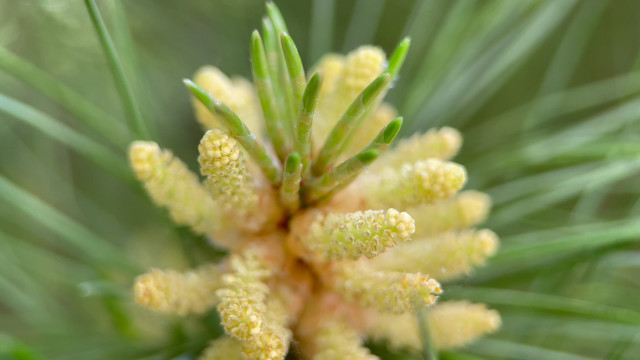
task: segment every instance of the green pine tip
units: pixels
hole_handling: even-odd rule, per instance
[[[196,84],[191,80],[187,78],[183,78],[182,82],[188,87],[190,87]]]
[[[253,69],[257,77],[261,79],[268,79],[268,68],[266,60],[266,56],[264,50],[264,46],[260,34],[258,30],[254,30],[252,34],[251,41],[251,56],[253,64]]]
[[[285,56],[287,55],[287,51],[295,51],[295,54],[298,54],[297,47],[296,47],[294,42],[290,35],[286,32],[282,31],[279,35],[283,48],[285,52]]]
[[[185,78],[183,82],[193,95],[198,99],[205,105],[215,103],[215,99],[207,92],[193,81]]]
[[[262,46],[262,39],[260,33],[256,28],[252,33],[251,38],[251,42],[252,58],[254,53],[255,52],[259,51]]]
[[[376,160],[379,155],[379,151],[375,149],[369,149],[371,150],[367,150],[363,151],[357,155],[356,156],[357,158],[362,164],[367,165],[371,164],[372,162]]]
[[[270,36],[270,33],[274,32],[272,23],[268,17],[263,17],[262,20],[262,24],[263,32],[265,37]]]
[[[282,15],[278,7],[272,2],[270,1],[265,4],[266,6],[266,11],[269,18],[273,24],[274,28],[279,32],[285,31],[286,33],[287,29],[286,24]]]
[[[384,73],[376,78],[362,93],[362,102],[367,105],[378,96],[380,92],[389,82],[391,77],[390,73]]]
[[[242,122],[232,110],[227,106],[214,97],[212,95],[189,79],[184,79],[183,82],[195,97],[202,103],[213,113],[220,116],[225,119],[224,126],[234,134],[241,134],[244,130],[244,126]]]
[[[383,138],[384,138],[384,142],[388,144],[392,142],[394,140],[398,133],[403,123],[403,119],[402,117],[398,117],[390,122],[385,128]]]
[[[386,72],[390,74],[394,77],[396,76],[403,64],[405,60],[410,47],[411,41],[410,37],[405,37],[397,46],[391,55],[389,61]]]
[[[286,32],[280,32],[280,39],[287,66],[289,73],[292,78],[296,78],[298,76],[304,75],[304,68],[303,68],[300,56],[294,41]]]
[[[285,173],[288,174],[293,174],[298,170],[302,160],[300,155],[296,152],[291,152],[286,159],[285,164]]]
[[[314,111],[316,104],[322,78],[321,74],[317,71],[310,79],[305,89],[303,96],[303,109],[310,111]]]

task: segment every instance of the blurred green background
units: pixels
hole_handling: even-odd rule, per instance
[[[400,78],[387,98],[405,117],[404,135],[446,125],[461,129],[466,139],[458,161],[467,167],[470,177],[469,187],[489,192],[495,204],[487,225],[502,237],[500,253],[467,279],[445,285],[446,298],[468,298],[501,310],[504,324],[500,332],[459,351],[440,354],[445,359],[637,359],[640,352],[640,189],[637,178],[640,167],[640,2],[633,0],[474,0],[276,0],[308,68],[325,52],[346,52],[362,44],[374,44],[389,52],[404,35],[412,36],[412,48]],[[83,0],[0,0],[0,359],[189,359],[220,331],[215,313],[203,319],[164,319],[134,306],[129,292],[134,276],[151,267],[186,268],[221,255],[184,229],[175,228],[141,191],[127,167],[125,153],[130,137],[112,76]],[[98,2],[148,126],[158,142],[196,169],[197,144],[202,133],[193,116],[187,92],[180,81],[204,64],[214,65],[231,75],[249,76],[249,37],[264,13],[262,0],[184,0],[180,1],[114,0]],[[383,359],[419,359],[421,355],[392,351],[383,344],[370,344]]]

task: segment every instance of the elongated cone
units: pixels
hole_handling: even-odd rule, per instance
[[[311,250],[316,252],[326,260],[357,259],[362,256],[370,258],[382,253],[388,248],[396,246],[400,242],[408,240],[415,228],[414,220],[405,212],[401,213],[394,209],[385,210],[372,210],[343,214],[329,214],[313,223],[309,234],[303,241]]]

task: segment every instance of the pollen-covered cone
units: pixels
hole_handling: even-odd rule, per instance
[[[496,331],[501,326],[501,320],[497,311],[489,309],[483,304],[474,304],[464,301],[450,301],[440,303],[428,309],[423,317],[428,329],[430,339],[435,348],[440,350],[457,348],[468,344],[480,337]],[[414,313],[407,313],[399,315],[379,313],[374,316],[370,326],[367,330],[367,334],[376,340],[385,340],[392,346],[398,348],[410,348],[422,351],[422,344],[418,322]]]
[[[231,337],[223,336],[210,342],[208,346],[197,359],[200,360],[246,360],[246,357],[243,355],[240,341]]]
[[[463,229],[474,226],[484,221],[487,217],[490,210],[491,202],[489,196],[483,193],[476,191],[469,190],[459,193],[454,197],[444,201],[433,204],[424,204],[407,210],[416,220],[419,223],[414,234],[414,238],[430,237],[443,232],[454,230]]]
[[[289,317],[286,306],[281,298],[274,295],[265,281],[272,273],[272,268],[259,252],[249,249],[238,255],[233,255],[230,260],[231,272],[223,277],[224,286],[216,292],[220,300],[218,308],[225,331],[231,336],[240,340],[243,353],[250,359],[262,360],[283,359],[288,350],[292,332],[286,327]]]
[[[202,314],[214,306],[218,300],[215,292],[222,284],[221,279],[222,271],[217,265],[205,265],[195,270],[182,273],[172,270],[153,270],[149,273],[141,275],[137,278],[134,288],[136,303],[160,312],[180,315],[195,314]]]
[[[474,267],[482,265],[487,258],[495,254],[498,246],[498,239],[495,233],[486,229],[476,231],[467,230],[442,234],[430,239],[418,239],[401,245],[373,260],[373,266],[378,269],[390,271],[420,271],[428,274],[441,281],[449,280],[470,273]]]
[[[196,175],[189,170],[186,165],[176,158],[167,150],[161,150],[159,146],[153,142],[136,141],[130,146],[129,155],[131,165],[138,179],[142,181],[149,195],[157,205],[167,208],[172,218],[177,224],[190,226],[196,232],[202,234],[214,234],[224,228],[219,216],[218,206],[211,198],[208,192],[200,183]]]
[[[460,346],[496,329],[500,322],[496,311],[463,302],[436,303],[443,290],[439,281],[468,273],[496,251],[497,237],[489,230],[462,230],[480,223],[490,210],[487,195],[471,192],[459,193],[468,178],[464,167],[448,160],[460,150],[461,136],[455,129],[443,128],[412,137],[392,146],[403,122],[391,105],[382,102],[408,51],[410,40],[405,38],[388,58],[378,47],[363,46],[344,56],[332,54],[321,59],[316,73],[305,71],[300,55],[275,4],[268,2],[262,32],[255,30],[251,37],[251,64],[255,87],[243,79],[230,79],[216,68],[206,67],[197,72],[195,81],[183,81],[193,96],[197,118],[207,130],[198,146],[200,170],[204,184],[168,151],[151,142],[134,142],[130,154],[132,167],[155,203],[168,209],[174,222],[191,227],[196,233],[209,235],[230,253],[217,265],[207,265],[186,273],[155,270],[140,276],[134,288],[137,302],[156,311],[183,315],[204,312],[214,306],[227,336],[212,341],[198,359],[284,360],[292,346],[299,358],[319,360],[376,360],[364,344],[366,335],[388,339],[395,345],[420,347],[415,311],[430,306],[426,320],[434,342],[439,349]]]
[[[237,142],[224,131],[216,130],[208,130],[203,137],[198,148],[200,155],[198,159],[202,175],[207,176],[206,183],[213,197],[219,200],[227,211],[234,209],[241,215],[247,212],[257,204],[258,196],[253,179],[249,172],[244,157]]]
[[[367,207],[375,209],[390,207],[403,209],[427,203],[432,203],[448,199],[461,189],[466,181],[466,170],[460,165],[450,162],[446,162],[435,159],[429,159],[411,164],[404,164],[401,169],[385,168],[376,173],[369,173],[362,176],[353,187],[357,188],[363,195]]]
[[[307,247],[320,255],[326,260],[350,259],[355,260],[363,256],[371,258],[383,252],[388,248],[396,246],[398,242],[406,241],[415,230],[414,220],[405,212],[401,213],[394,209],[385,210],[368,210],[368,211],[343,214],[331,214],[321,217],[312,224],[309,235],[304,238],[304,242]]]
[[[347,301],[355,302],[366,308],[375,308],[381,311],[396,313],[401,313],[415,310],[415,306],[425,306],[433,304],[441,293],[442,289],[439,283],[425,274],[415,273],[377,271],[362,262],[357,264],[347,263],[336,265],[334,271],[333,287],[338,293],[342,294]]]
[[[200,155],[198,159],[202,175],[206,177],[206,184],[212,197],[219,203],[223,211],[225,221],[235,223],[236,228],[252,232],[257,232],[269,224],[273,226],[280,218],[283,213],[275,202],[273,191],[261,174],[255,177],[250,172],[245,157],[238,142],[225,131],[216,129],[207,131],[203,137],[198,147]]]

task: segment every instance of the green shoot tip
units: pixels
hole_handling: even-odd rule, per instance
[[[368,149],[370,150],[365,150],[360,153],[356,155],[357,158],[362,164],[367,165],[371,164],[372,162],[376,160],[379,155],[379,151],[375,149]]]
[[[363,91],[362,96],[362,102],[367,105],[378,96],[384,87],[389,83],[391,76],[389,73],[384,73],[379,76]]]
[[[387,68],[385,72],[391,74],[394,78],[400,70],[405,60],[410,47],[411,41],[410,37],[405,37],[397,46],[396,48],[390,56]]]
[[[403,122],[403,118],[402,117],[398,117],[390,122],[385,128],[383,138],[384,138],[384,142],[388,144],[392,142],[394,140],[398,133],[401,127]]]
[[[288,156],[285,162],[285,173],[290,174],[292,174],[299,170],[298,169],[300,165],[302,160],[300,155],[296,152],[291,152]]]

